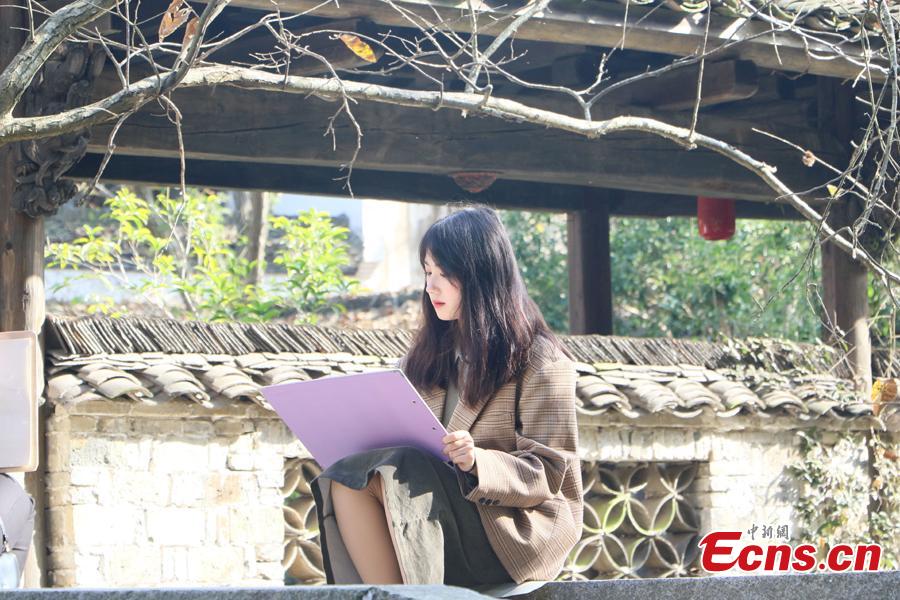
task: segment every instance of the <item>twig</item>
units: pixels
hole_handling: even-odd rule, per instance
[[[690,138],[692,139],[696,130],[697,123],[702,96],[702,92],[705,64],[705,58],[701,58],[699,65],[699,69],[697,81],[695,102],[693,108],[690,129]],[[700,53],[702,57],[706,55],[709,28],[711,19],[712,2],[709,1],[706,19],[702,48]]]

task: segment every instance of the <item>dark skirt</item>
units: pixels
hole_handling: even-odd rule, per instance
[[[348,487],[359,490],[365,488],[376,471],[382,476],[386,506],[391,516],[391,527],[399,564],[406,584],[441,584],[469,587],[512,582],[511,578],[495,554],[486,536],[477,508],[461,494],[455,468],[428,453],[409,447],[400,447],[375,450],[349,456],[333,464],[311,483],[316,505],[324,563],[328,583],[353,584],[362,582],[347,552],[336,523],[330,496],[330,481],[334,480]]]

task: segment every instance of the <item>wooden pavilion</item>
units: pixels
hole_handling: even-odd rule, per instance
[[[802,217],[749,170],[708,150],[688,150],[644,133],[617,134],[594,140],[551,129],[440,110],[362,103],[353,108],[365,136],[350,179],[356,197],[417,202],[475,201],[510,208],[549,210],[568,213],[571,333],[613,334],[610,274],[609,219],[613,216],[665,217],[695,215],[698,195],[735,199],[737,218],[797,220]],[[860,12],[827,1],[807,3],[795,13],[788,6],[749,17],[742,2],[717,2],[711,11],[706,3],[677,0],[623,3],[608,0],[558,1],[519,28],[514,35],[515,51],[522,57],[506,66],[515,76],[548,86],[586,87],[594,80],[602,55],[617,47],[606,64],[613,82],[695,53],[705,44],[728,46],[707,60],[697,130],[725,141],[776,167],[782,180],[819,210],[824,208],[822,187],[832,175],[821,166],[804,167],[801,151],[775,138],[782,138],[839,167],[848,163],[853,138],[864,115],[853,99],[852,81],[863,73],[868,54],[859,39],[840,42],[840,53],[775,25],[791,21],[822,30],[822,39],[858,24]],[[172,99],[181,111],[187,185],[345,196],[341,167],[351,159],[356,143],[353,123],[340,117],[333,123],[335,139],[323,135],[336,106],[316,98],[221,86],[174,91]],[[0,330],[41,329],[44,321],[42,218],[75,193],[69,179],[92,179],[105,156],[113,123],[64,138],[0,146]],[[408,15],[428,17],[447,30],[467,35],[476,21],[484,45],[506,25],[522,4],[447,0],[345,0],[323,4],[313,0],[233,0],[216,21],[216,36],[235,32],[276,7],[285,15],[304,14],[290,22],[301,30],[337,22],[372,35],[413,36]],[[115,152],[105,169],[103,181],[178,185],[181,171],[177,130],[161,105],[151,103],[128,119],[115,134]],[[19,114],[41,115],[106,96],[122,87],[117,74],[98,50],[81,44],[52,59],[32,85]],[[822,252],[823,291],[829,320],[848,334],[850,365],[862,387],[871,381],[871,354],[867,321],[867,270],[827,243]],[[699,69],[695,64],[616,90],[595,107],[593,119],[624,115],[645,116],[676,125],[690,126]],[[492,95],[577,117],[577,106],[555,95],[497,80]],[[26,12],[13,6],[0,8],[0,68],[6,66],[25,40]],[[375,66],[340,73],[345,79],[423,90],[428,82],[402,69],[386,79]],[[140,2],[145,38],[153,39],[168,1],[152,0]],[[497,180],[486,190],[471,194],[457,185],[452,175],[485,171]],[[266,40],[254,39],[213,56],[214,61],[241,63]],[[853,209],[836,203],[829,214],[835,227],[852,222]],[[110,36],[126,41],[114,18],[105,22]],[[877,83],[885,71],[879,66],[866,75]],[[461,90],[461,83],[449,80],[446,89]],[[302,74],[323,75],[301,65]]]
[[[569,213],[572,333],[611,333],[608,219],[616,215],[652,217],[695,214],[697,195],[736,199],[738,218],[797,219],[798,213],[748,170],[707,150],[687,151],[668,141],[638,132],[593,141],[568,133],[485,118],[464,118],[458,113],[362,103],[353,110],[365,136],[352,175],[353,190],[358,197],[431,202],[470,200],[510,207],[564,211]],[[830,176],[824,169],[803,167],[800,152],[783,142],[753,131],[759,126],[837,165],[846,164],[858,113],[845,80],[860,75],[861,46],[846,45],[841,56],[817,60],[818,48],[788,32],[777,32],[764,20],[748,19],[721,4],[710,16],[708,43],[734,43],[707,62],[698,130],[731,143],[777,168],[779,176],[796,191],[818,190]],[[349,193],[339,178],[355,147],[353,126],[346,118],[335,121],[336,145],[323,132],[336,107],[319,99],[223,87],[177,90],[172,97],[181,110],[188,185],[340,195]],[[507,67],[515,76],[549,85],[584,86],[591,82],[603,53],[618,46],[607,67],[614,81],[697,51],[706,33],[706,13],[689,3],[624,7],[616,2],[556,3],[515,32],[516,51],[523,57]],[[16,184],[16,172],[25,163],[14,144],[3,149],[1,231],[6,248],[2,268],[3,294],[0,329],[35,328],[42,322],[42,233],[40,217],[73,192],[63,177],[92,178],[106,150],[111,126],[95,127],[86,141],[86,155],[69,170],[73,156],[62,151],[37,153],[59,181]],[[401,10],[440,18],[443,27],[465,33],[472,23],[461,17],[467,4],[443,0],[363,0],[319,5],[309,0],[284,0],[275,4],[284,13],[308,13],[294,22],[299,28],[324,25],[335,19],[372,34],[413,35]],[[157,104],[134,114],[115,135],[116,151],[104,172],[105,181],[175,184],[180,180],[177,130]],[[678,125],[689,125],[698,71],[696,64],[617,90],[594,109],[594,120],[617,115],[643,115]],[[865,271],[843,255],[824,252],[826,301],[841,328],[850,330],[865,317]],[[54,112],[76,81],[90,81],[92,98],[114,93],[121,84],[112,67],[90,68],[99,58],[80,47],[83,69],[64,84],[47,70],[26,99],[28,115]],[[577,107],[554,96],[497,80],[493,94],[571,115]],[[272,4],[259,0],[235,0],[220,17],[226,34],[258,19]],[[486,39],[501,28],[515,8],[478,3],[479,34]],[[474,171],[496,173],[496,183],[475,195],[460,188],[450,175]],[[825,5],[796,17],[839,29],[853,18]],[[17,50],[15,24],[23,11],[4,10],[0,27],[5,32],[1,65]],[[147,39],[153,37],[166,3],[157,0],[141,5],[141,14],[158,16],[145,22]],[[383,83],[412,90],[424,86],[415,74],[400,71]],[[238,62],[265,41],[256,39],[217,59]],[[361,70],[341,76],[360,81],[374,81],[376,76]],[[15,210],[13,190],[32,202]],[[27,186],[42,186],[41,201],[27,195]],[[866,355],[861,332],[853,346]]]

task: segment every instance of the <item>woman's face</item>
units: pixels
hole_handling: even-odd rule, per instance
[[[462,297],[461,289],[458,283],[446,277],[441,269],[434,260],[430,252],[426,252],[424,263],[426,292],[429,296],[438,317],[446,321],[459,319]]]

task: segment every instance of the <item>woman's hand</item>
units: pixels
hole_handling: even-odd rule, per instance
[[[475,466],[475,446],[474,441],[469,432],[461,430],[449,433],[441,440],[445,445],[443,451],[455,465],[465,472],[472,472]]]

